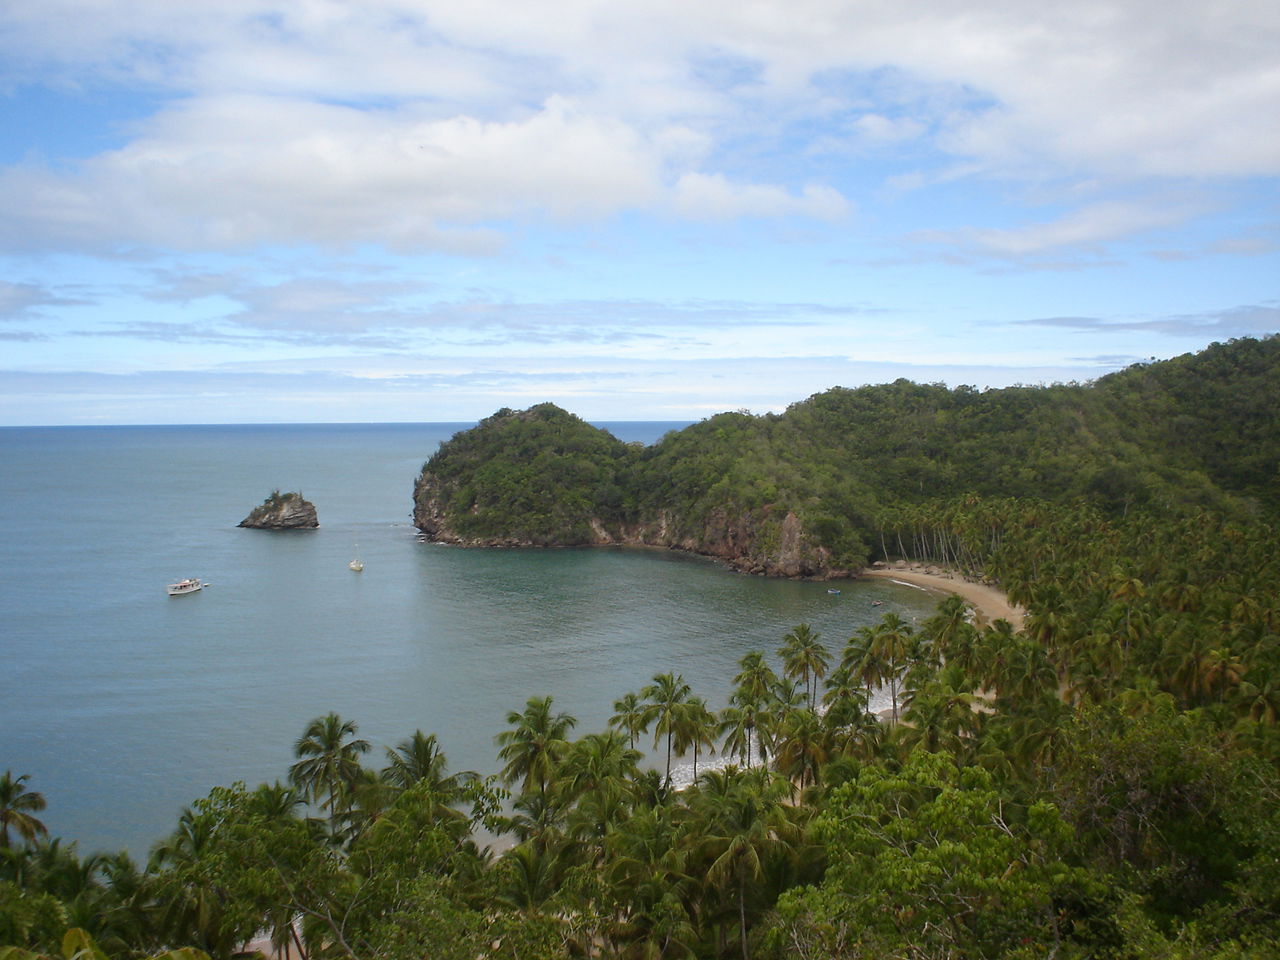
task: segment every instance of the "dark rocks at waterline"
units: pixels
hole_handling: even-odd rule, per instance
[[[277,490],[267,497],[262,504],[254,508],[245,519],[239,523],[237,527],[256,529],[280,530],[312,529],[319,526],[316,509],[314,505],[295,492],[283,493]]]

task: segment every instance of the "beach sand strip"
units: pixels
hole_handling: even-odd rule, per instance
[[[864,569],[859,577],[889,580],[918,587],[940,595],[955,594],[972,604],[980,617],[988,623],[1005,618],[1018,632],[1023,628],[1024,610],[1011,604],[1003,592],[996,587],[966,580],[958,574],[945,572],[937,573],[911,568],[902,569],[888,567]]]

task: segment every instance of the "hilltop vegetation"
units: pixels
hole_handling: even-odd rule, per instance
[[[1183,517],[1204,509],[1232,517],[1254,516],[1280,508],[1280,421],[1271,410],[1280,394],[1280,337],[1240,340],[1161,363],[1140,364],[1091,384],[989,390],[898,382],[854,389],[834,388],[794,405],[781,415],[724,413],[668,435],[651,448],[627,445],[549,403],[520,412],[503,410],[445,444],[426,464],[415,492],[415,521],[429,536],[462,542],[548,545],[617,542],[671,546],[725,558],[744,569],[791,575],[827,575],[856,569],[892,554],[884,533],[919,504],[976,497],[1014,498],[1090,508],[1108,519],[1124,519],[1134,511]]]

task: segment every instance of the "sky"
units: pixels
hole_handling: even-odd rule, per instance
[[[1135,362],[1177,356],[1227,339],[1280,332],[1280,9],[1273,0],[1075,0],[1067,5],[1017,0],[466,0],[18,0],[0,5],[0,425],[286,422],[467,421],[549,400],[591,420],[696,420],[724,410],[777,411],[829,388],[906,379],[986,387],[1091,380]]]

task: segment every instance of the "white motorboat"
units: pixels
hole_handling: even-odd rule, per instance
[[[200,591],[205,584],[200,578],[188,578],[167,585],[166,589],[169,596],[178,596]]]

